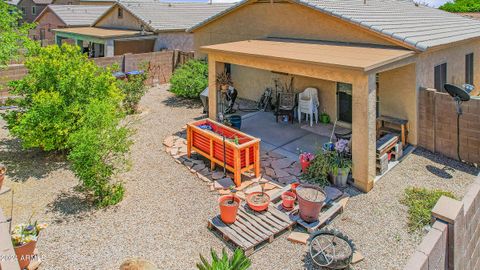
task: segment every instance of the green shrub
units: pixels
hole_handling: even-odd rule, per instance
[[[424,188],[410,187],[405,190],[405,195],[401,202],[401,203],[409,207],[408,212],[409,216],[408,227],[410,232],[413,232],[417,230],[420,230],[431,222],[431,212],[438,200],[442,196],[446,196],[452,198],[456,198],[451,192],[440,190],[428,190]]]
[[[445,11],[458,13],[459,12],[480,12],[480,2],[477,0],[456,0],[452,2],[448,2],[438,8]]]
[[[139,102],[146,92],[147,88],[145,84],[146,78],[147,80],[148,75],[147,73],[143,73],[138,75],[132,76],[127,80],[121,80],[117,81],[117,85],[124,95],[124,99],[122,103],[125,110],[128,114],[132,114],[137,112]]]
[[[175,71],[170,80],[171,86],[170,91],[181,97],[190,98],[198,98],[200,93],[208,86],[208,64],[203,60],[190,60]]]
[[[242,250],[237,248],[230,259],[224,248],[222,251],[222,258],[218,257],[217,253],[212,249],[211,252],[212,261],[211,264],[200,254],[201,263],[197,263],[197,268],[200,270],[244,270],[248,269],[251,265],[250,259],[246,256]]]
[[[89,104],[85,113],[81,119],[82,127],[76,131],[70,136],[69,143],[73,148],[67,157],[71,160],[75,175],[82,181],[83,185],[87,190],[92,192],[96,203],[101,207],[116,204],[123,198],[124,188],[120,182],[112,182],[112,177],[126,167],[127,163],[126,156],[129,150],[131,143],[129,136],[131,131],[128,128],[119,126],[123,116],[116,106],[105,100],[95,100]]]
[[[39,49],[36,55],[27,58],[25,64],[29,73],[21,80],[11,83],[12,92],[22,97],[19,101],[20,110],[7,112],[4,116],[11,134],[21,139],[24,148],[40,148],[45,151],[60,150],[67,150],[67,138],[80,127],[79,119],[84,113],[92,99],[107,100],[113,104],[119,104],[123,97],[110,71],[99,67],[85,55],[81,53],[78,47],[65,44],[61,47],[50,46]]]

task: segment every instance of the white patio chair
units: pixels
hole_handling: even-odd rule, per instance
[[[318,109],[319,105],[318,94],[318,90],[315,88],[308,88],[303,91],[303,92],[299,94],[298,103],[298,119],[300,124],[301,122],[302,117],[302,113],[306,113],[306,120],[307,122],[310,118],[310,126],[314,125],[313,124],[313,116],[315,116],[315,120],[318,125]]]

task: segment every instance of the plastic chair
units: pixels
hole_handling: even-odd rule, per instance
[[[306,120],[310,119],[310,126],[314,125],[313,124],[313,115],[315,115],[315,120],[318,125],[318,108],[319,104],[318,95],[318,90],[315,88],[308,88],[303,91],[303,92],[299,94],[298,103],[298,119],[300,124],[301,122],[302,117],[302,113],[306,113]]]

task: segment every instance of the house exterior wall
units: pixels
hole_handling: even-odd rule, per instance
[[[157,40],[155,44],[155,51],[168,50],[179,50],[187,52],[194,50],[193,41],[193,34],[184,32],[170,32],[166,33],[159,33]]]
[[[131,53],[135,54],[153,52],[155,41],[154,39],[146,39],[142,40],[133,40],[125,41],[117,40],[119,41],[114,41],[114,55],[122,55],[127,53]]]
[[[62,28],[66,25],[52,12],[48,9],[37,22],[37,26],[31,31],[30,35],[33,39],[40,40],[41,34],[41,30],[43,30],[45,34],[44,39],[44,43],[51,44],[55,44],[55,33],[50,29]]]
[[[23,19],[24,21],[29,23],[33,22],[38,15],[45,9],[47,5],[43,4],[39,5],[40,4],[36,4],[31,0],[23,0],[18,3],[18,9],[22,11],[23,13]],[[32,7],[36,7],[35,14],[32,13],[32,12]]]
[[[95,24],[95,27],[100,27],[117,29],[132,30],[136,30],[140,32],[142,23],[139,19],[135,18],[132,14],[125,10],[123,12],[123,18],[118,18],[118,11],[119,7],[117,5],[113,8]]]

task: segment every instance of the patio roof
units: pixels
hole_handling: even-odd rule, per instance
[[[70,28],[54,29],[52,30],[59,33],[63,33],[77,35],[88,36],[102,39],[106,39],[120,37],[126,37],[147,36],[153,33],[147,33],[142,35],[142,31],[129,30],[107,29],[103,28],[91,27],[79,27],[77,28]]]
[[[208,53],[209,52],[224,53],[242,55],[265,57],[280,60],[323,65],[367,71],[414,56],[415,52],[394,47],[388,47],[359,44],[298,40],[286,39],[267,39],[265,40],[249,40],[204,46],[200,49]]]

